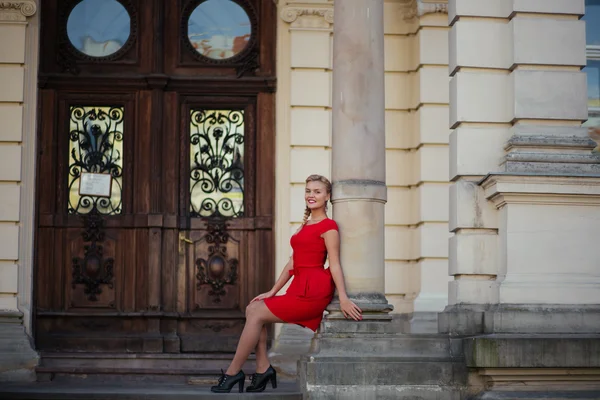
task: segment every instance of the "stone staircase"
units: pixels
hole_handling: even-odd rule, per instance
[[[324,321],[318,340],[319,352],[302,358],[299,371],[300,387],[304,389],[305,398],[313,400],[328,399],[372,399],[462,400],[467,398],[467,387],[468,373],[464,360],[461,340],[445,335],[429,333],[404,333],[408,330],[405,321],[399,320],[385,324],[374,322],[337,322]]]
[[[21,313],[14,312],[0,311],[0,387],[2,382],[15,381],[31,381],[35,379],[34,367],[38,362],[38,355],[32,348],[23,326]]]

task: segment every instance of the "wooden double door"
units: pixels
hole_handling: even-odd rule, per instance
[[[273,278],[275,4],[271,1],[251,0],[68,0],[64,1],[42,0],[41,49],[40,53],[37,185],[37,225],[35,255],[35,339],[38,350],[76,352],[233,352],[243,326],[245,307],[252,297],[272,286]]]

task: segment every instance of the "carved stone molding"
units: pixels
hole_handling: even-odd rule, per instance
[[[394,0],[400,3],[403,9],[403,19],[407,21],[416,19],[427,14],[436,13],[448,13],[448,5],[447,0]],[[290,6],[282,8],[280,15],[285,22],[294,23],[300,16],[321,16],[329,24],[333,24],[334,12],[334,8],[330,7],[297,7]]]
[[[328,24],[333,24],[333,8],[321,8],[299,7],[284,7],[281,11],[280,15],[282,19],[286,22],[291,23],[295,22],[300,16],[319,16],[323,18]]]
[[[35,2],[30,0],[24,0],[22,1],[0,1],[0,21],[10,21],[25,22],[27,18],[33,16],[37,10],[37,6]]]
[[[448,13],[448,5],[447,0],[400,0],[403,5],[404,10],[403,17],[404,20],[408,21],[416,19],[427,14],[438,13]]]

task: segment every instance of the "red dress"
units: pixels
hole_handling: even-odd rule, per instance
[[[290,241],[293,251],[293,263],[294,267],[289,274],[294,276],[286,294],[265,299],[265,303],[271,312],[284,322],[297,324],[316,331],[320,324],[325,309],[332,299],[335,287],[330,271],[324,268],[324,264],[327,257],[325,242],[321,235],[330,230],[338,230],[336,222],[328,218],[317,223],[303,226],[299,232],[292,236]]]

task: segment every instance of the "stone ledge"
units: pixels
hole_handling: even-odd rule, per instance
[[[471,368],[600,368],[600,335],[486,335],[464,339],[465,359],[467,366]]]
[[[448,306],[445,311],[439,314],[438,321],[438,332],[460,336],[482,334],[590,334],[600,332],[600,305],[549,305],[505,304],[503,305],[458,305]]]

